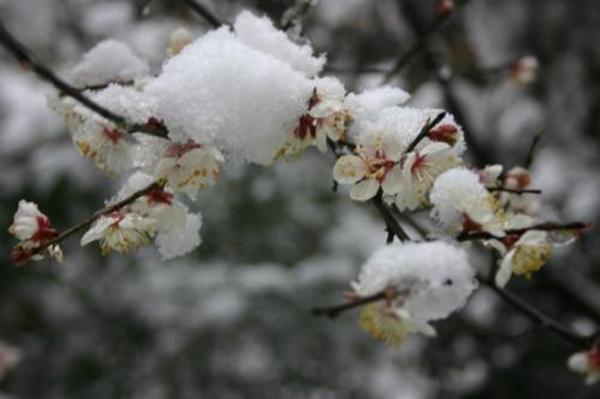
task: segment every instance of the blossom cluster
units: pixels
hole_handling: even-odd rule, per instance
[[[320,76],[326,57],[314,55],[311,46],[295,44],[269,20],[243,11],[231,26],[220,27],[194,40],[187,30],[176,29],[167,48],[167,58],[158,74],[151,74],[150,67],[124,44],[110,39],[91,49],[71,71],[71,81],[89,98],[111,112],[124,117],[125,122],[97,114],[68,97],[54,96],[49,103],[64,118],[78,152],[107,174],[125,177],[124,186],[90,222],[80,244],[99,243],[102,253],[131,251],[154,241],[164,259],[187,254],[200,245],[201,213],[192,213],[186,203],[217,183],[222,167],[228,163],[251,163],[268,166],[278,160],[298,156],[311,147],[325,153],[329,148],[338,157],[331,174],[337,183],[349,186],[349,197],[356,201],[381,201],[382,206],[401,212],[428,210],[438,229],[422,243],[395,243],[381,248],[365,263],[357,281],[352,284],[352,298],[376,298],[362,308],[361,325],[372,335],[388,343],[400,344],[411,331],[435,335],[431,321],[442,319],[464,306],[477,284],[463,241],[478,240],[500,254],[495,283],[502,288],[513,274],[529,277],[544,265],[555,246],[570,242],[579,230],[546,229],[538,219],[538,195],[530,186],[532,179],[527,168],[517,167],[505,171],[501,165],[490,165],[480,170],[469,168],[463,158],[466,148],[464,131],[451,114],[440,109],[420,109],[404,105],[410,96],[400,89],[386,86],[349,94],[338,79]],[[21,201],[10,230],[20,241],[13,252],[14,262],[41,258],[43,248],[59,261],[63,257],[56,241],[61,237],[34,203]]]

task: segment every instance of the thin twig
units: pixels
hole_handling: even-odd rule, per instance
[[[29,69],[41,79],[50,83],[61,93],[76,100],[87,108],[129,132],[140,132],[162,137],[166,137],[168,132],[164,127],[155,126],[150,124],[133,124],[128,122],[123,116],[119,115],[100,105],[84,95],[79,89],[69,84],[60,78],[52,71],[33,56],[30,51],[5,29],[4,25],[0,21],[0,43],[7,51],[13,55],[24,68]]]
[[[542,223],[523,228],[515,229],[508,229],[504,231],[508,235],[514,234],[519,235],[523,234],[528,231],[534,230],[547,231],[575,230],[579,231],[584,230],[590,227],[590,225],[582,222],[573,222],[565,224],[549,223]],[[456,241],[466,241],[490,239],[500,239],[502,238],[489,233],[483,232],[477,233],[463,233],[457,236]]]
[[[542,132],[536,134],[533,139],[528,151],[524,165],[525,168],[528,169],[530,168],[533,162],[535,156],[536,150],[538,146],[542,136]]]
[[[388,237],[386,241],[388,244],[391,243],[390,238],[390,234],[392,233],[401,241],[410,241],[410,238],[395,218],[391,212],[385,204],[382,199],[382,192],[380,191],[371,201],[380,214],[384,220],[386,224],[386,228],[388,232]]]
[[[519,297],[508,291],[493,284],[488,282],[484,279],[479,279],[481,283],[486,285],[495,292],[510,305],[521,313],[525,315],[542,327],[552,332],[564,340],[582,348],[589,348],[592,344],[593,339],[590,337],[584,337],[574,332],[562,323],[554,319],[538,309],[532,306]]]
[[[542,190],[538,189],[512,189],[505,187],[486,187],[487,190],[492,192],[496,191],[512,193],[521,195],[522,194],[542,194]]]
[[[205,6],[195,0],[182,0],[186,5],[203,19],[212,27],[217,28],[225,24],[213,13]]]
[[[286,31],[296,25],[300,24],[303,18],[307,15],[311,8],[315,5],[316,1],[314,0],[298,0],[284,12],[281,21],[281,29]]]
[[[29,259],[35,255],[40,253],[47,248],[57,244],[74,234],[86,228],[96,221],[99,218],[104,215],[110,214],[132,203],[139,198],[148,193],[154,190],[161,188],[163,184],[158,182],[153,182],[153,183],[140,190],[135,192],[122,200],[104,208],[98,211],[83,221],[72,226],[64,231],[55,238],[45,242],[32,250],[28,251]]]
[[[334,305],[317,308],[312,309],[311,312],[315,315],[324,315],[331,319],[335,318],[345,311],[349,310],[374,302],[384,299],[389,295],[386,291],[382,291],[375,294],[368,296],[362,297],[358,299],[341,304]]]
[[[411,47],[399,57],[391,69],[384,75],[384,83],[388,82],[406,66],[413,60],[415,56],[425,49],[430,38],[434,34],[440,29],[449,18],[457,12],[459,8],[464,6],[471,0],[464,0],[457,3],[453,12],[445,13],[437,16],[431,25],[426,29],[419,33],[417,40]]]
[[[447,113],[444,111],[437,115],[434,119],[430,121],[429,118],[426,122],[419,133],[408,146],[404,152],[404,153],[408,153],[412,151],[429,133],[446,115]]]

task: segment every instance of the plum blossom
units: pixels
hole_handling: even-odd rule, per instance
[[[32,250],[52,240],[58,236],[58,232],[52,227],[49,218],[39,211],[38,207],[35,203],[22,200],[18,204],[18,209],[14,216],[12,225],[9,228],[9,232],[20,240],[20,241],[11,253],[11,260],[17,264],[22,263],[30,259],[39,260],[44,257],[39,254],[32,256]],[[48,247],[48,252],[52,257],[61,262],[63,258],[62,251],[58,245],[52,245]]]
[[[503,242],[509,248],[508,252],[500,246],[501,253],[504,252],[500,265],[495,277],[495,282],[497,286],[504,287],[509,280],[512,274],[524,276],[528,278],[534,273],[538,271],[546,262],[553,252],[553,247],[549,240],[547,232],[538,230],[530,230],[521,235],[516,241],[514,235],[508,235]]]
[[[361,316],[361,324],[364,329],[376,338],[392,344],[400,344],[408,333],[417,332],[430,336],[436,332],[428,322],[446,317],[452,312],[464,306],[466,300],[475,287],[474,272],[469,264],[466,253],[463,249],[442,241],[423,243],[394,244],[383,247],[376,251],[364,265],[357,281],[351,283],[356,297],[365,297],[384,292],[386,296],[383,300],[365,307]]]
[[[366,201],[374,197],[381,188],[384,193],[393,193],[399,190],[397,186],[399,178],[389,179],[390,173],[397,166],[402,154],[403,146],[396,136],[391,131],[379,131],[362,134],[359,146],[355,149],[356,155],[345,155],[339,158],[333,169],[333,177],[339,184],[354,184],[349,194],[353,200]]]
[[[589,385],[594,384],[600,380],[600,347],[595,346],[586,351],[578,352],[570,356],[568,360],[568,367],[573,371],[585,375],[585,383]]]
[[[94,161],[99,169],[110,174],[119,175],[132,167],[132,147],[127,138],[127,133],[116,127],[111,124],[100,123],[94,120],[85,120],[81,132],[74,133],[74,141],[76,146],[81,155]]]
[[[183,49],[185,47],[193,41],[193,38],[191,34],[186,28],[180,27],[171,33],[167,49],[167,55],[171,57],[176,55],[180,53]]]
[[[167,149],[163,157],[156,166],[154,174],[157,178],[166,180],[168,186],[177,191],[181,191],[187,194],[190,198],[195,198],[199,190],[209,187],[215,184],[220,172],[218,164],[224,162],[224,158],[220,151],[214,147],[199,144],[189,139],[186,143],[172,143]]]
[[[107,215],[103,215],[96,220],[91,227],[84,235],[81,240],[81,245],[84,246],[94,241],[100,241],[101,251],[104,256],[112,251],[123,253],[136,249],[148,243],[150,238],[156,234],[157,228],[157,221],[126,210],[120,210]]]
[[[390,188],[386,193],[395,195],[394,201],[400,212],[406,209],[413,210],[429,204],[428,194],[436,177],[444,171],[457,166],[461,163],[460,159],[453,154],[450,145],[444,142],[431,142],[420,150],[414,151],[404,155],[401,162],[401,167],[397,167],[392,170],[388,178]]]
[[[298,124],[294,130],[293,135],[276,153],[275,158],[298,155],[310,145],[314,145],[322,152],[327,152],[327,139],[336,142],[344,138],[348,124],[352,117],[350,112],[344,102],[344,95],[339,93],[333,94],[327,93],[315,88],[311,97],[308,102],[308,111],[299,117]]]

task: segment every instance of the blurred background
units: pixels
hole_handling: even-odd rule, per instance
[[[477,290],[464,310],[437,324],[438,338],[410,337],[402,348],[391,348],[371,339],[357,327],[356,313],[348,313],[333,321],[310,315],[309,308],[339,301],[368,255],[386,241],[383,225],[370,208],[331,191],[331,158],[310,151],[297,161],[277,163],[273,168],[229,167],[216,187],[203,193],[195,207],[204,213],[203,245],[189,257],[164,263],[151,246],[131,256],[100,256],[96,245],[81,249],[76,238],[65,243],[66,262],[61,265],[45,260],[14,269],[7,258],[14,241],[6,232],[20,198],[36,201],[59,229],[70,226],[98,208],[120,186],[76,154],[63,123],[46,106],[46,94],[51,90],[0,50],[0,377],[0,397],[5,398],[488,398],[600,398],[600,387],[585,387],[580,377],[566,369],[566,358],[577,349],[527,321],[485,287]],[[543,213],[548,220],[592,222],[593,226],[580,242],[560,251],[533,280],[514,279],[508,288],[582,334],[594,333],[600,320],[600,239],[597,228],[600,212],[600,3],[596,0],[472,0],[459,9],[391,81],[413,94],[410,105],[448,108],[467,130],[471,162],[479,166],[498,161],[508,166],[523,164],[534,136],[542,135],[533,164],[534,186],[543,190]],[[159,70],[170,33],[182,25],[198,36],[210,27],[181,1],[73,0],[0,0],[0,18],[9,30],[58,73],[64,75],[94,43],[106,38],[121,39]],[[328,74],[342,78],[350,91],[379,85],[398,58],[419,40],[419,33],[435,22],[434,0],[322,0],[307,13],[303,32],[318,52],[328,53]],[[232,20],[241,9],[250,9],[278,20],[294,1],[213,1],[203,2],[224,20]],[[517,73],[515,62],[530,54],[540,62],[535,81]]]

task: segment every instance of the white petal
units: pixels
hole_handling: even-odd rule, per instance
[[[514,250],[512,250],[503,258],[495,277],[495,282],[497,286],[501,288],[505,286],[508,282],[512,275],[512,261],[514,254]]]
[[[569,369],[570,369],[576,372],[585,373],[589,370],[589,360],[588,356],[586,352],[579,352],[570,356],[567,362]]]
[[[402,169],[399,164],[395,166],[395,167],[386,174],[383,181],[381,185],[383,191],[387,194],[396,194],[402,189],[403,179],[403,174]]]
[[[366,201],[374,197],[377,193],[380,187],[379,182],[374,178],[368,178],[354,185],[351,190],[350,195],[351,199],[358,201]]]
[[[333,176],[336,181],[341,184],[354,184],[363,178],[368,171],[368,169],[364,161],[359,157],[352,155],[345,155],[340,157],[334,166],[333,171]]]

